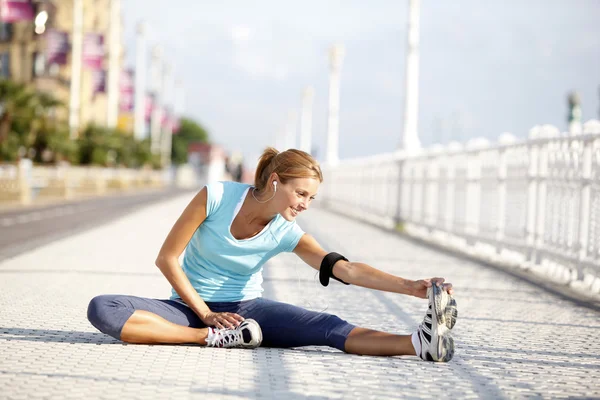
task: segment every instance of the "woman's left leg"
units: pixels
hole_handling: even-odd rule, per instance
[[[383,356],[410,355],[417,355],[411,339],[411,335],[397,335],[364,328],[356,327],[349,334],[345,343],[345,351],[353,354]]]
[[[263,334],[263,345],[269,347],[298,347],[316,345],[326,345],[349,353],[365,355],[416,355],[415,351],[411,341],[411,335],[397,335],[356,327],[334,315],[310,311],[290,304],[282,303],[260,298],[254,301],[244,302],[238,311],[241,316],[254,319],[259,323]]]

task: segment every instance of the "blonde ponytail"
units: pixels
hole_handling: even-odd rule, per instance
[[[311,178],[318,179],[321,183],[323,180],[322,173],[318,162],[309,154],[303,151],[295,149],[289,149],[281,153],[269,146],[263,153],[259,160],[255,175],[255,184],[256,190],[260,192],[265,188],[272,173],[276,173],[283,185],[290,179],[303,178]]]

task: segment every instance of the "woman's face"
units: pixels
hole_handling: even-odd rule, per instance
[[[288,221],[293,221],[302,212],[307,210],[314,199],[317,193],[320,183],[318,179],[310,178],[299,178],[290,180],[285,185],[278,181],[277,196],[277,204],[280,211],[278,212]]]

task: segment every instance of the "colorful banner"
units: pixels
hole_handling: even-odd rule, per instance
[[[132,69],[125,69],[127,70],[122,70],[120,78],[119,99],[119,109],[121,113],[129,113],[133,112],[134,104],[134,73]]]
[[[101,69],[97,69],[92,71],[92,95],[94,96],[99,93],[106,93],[106,71]]]
[[[162,130],[166,129],[168,125],[170,122],[170,110],[166,107],[165,106],[162,110],[161,121],[161,128]]]
[[[144,117],[146,122],[150,122],[153,110],[154,104],[154,98],[152,94],[146,94],[145,100]]]
[[[174,134],[178,133],[178,132],[181,127],[181,121],[179,117],[174,116],[173,118],[172,133]]]
[[[94,70],[101,69],[105,53],[104,44],[104,37],[102,34],[92,33],[86,33],[84,38],[83,45],[83,65],[87,68]]]
[[[7,23],[11,23],[21,21],[30,21],[34,19],[34,9],[32,4],[30,0],[0,0],[0,21]]]
[[[65,65],[67,62],[67,55],[70,50],[68,35],[68,33],[53,29],[49,29],[45,35],[46,37],[46,51],[47,65],[54,64]]]
[[[176,133],[180,127],[180,120],[173,113],[173,111],[168,108],[164,108],[162,117],[161,122],[161,129],[164,130],[170,128],[172,134]]]
[[[133,131],[134,123],[134,115],[130,113],[122,113],[124,114],[119,114],[117,122],[117,129],[123,132],[130,133]]]

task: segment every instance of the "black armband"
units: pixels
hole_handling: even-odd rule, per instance
[[[330,278],[333,278],[338,281],[344,284],[349,285],[349,284],[339,279],[333,275],[333,268],[336,262],[343,260],[348,261],[348,259],[341,255],[335,252],[331,252],[325,256],[320,266],[319,274],[319,278],[320,282],[323,286],[328,286]]]

